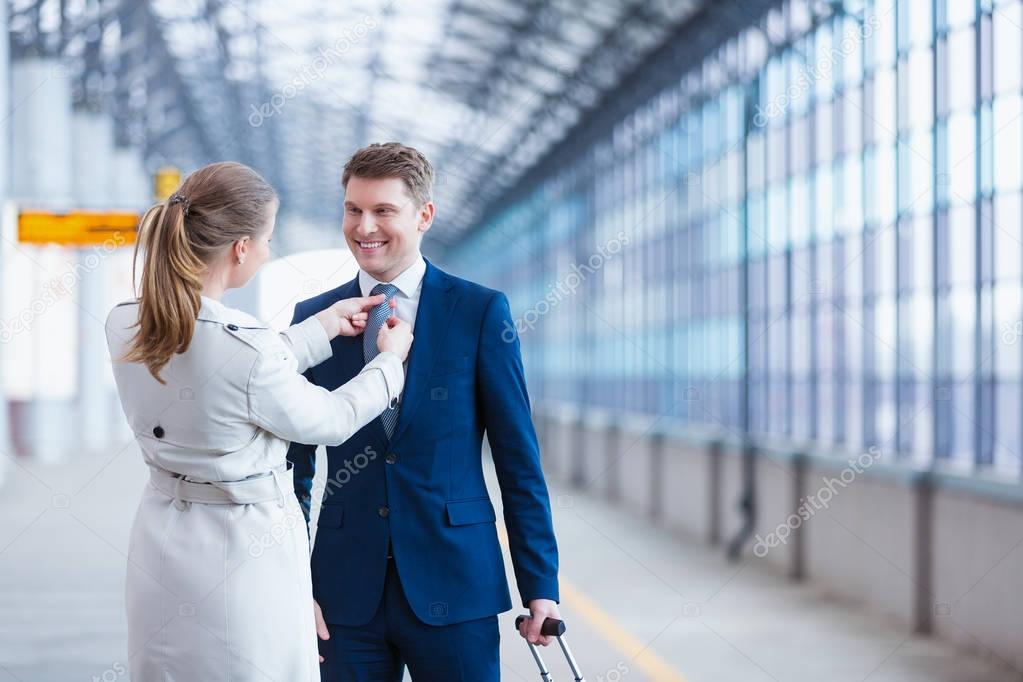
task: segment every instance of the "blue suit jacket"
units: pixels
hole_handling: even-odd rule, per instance
[[[401,582],[413,610],[426,624],[450,624],[495,614],[512,608],[496,526],[496,515],[484,483],[481,444],[487,432],[504,504],[504,516],[518,588],[524,606],[533,598],[559,599],[557,548],[514,323],[505,294],[445,273],[427,261],[398,421],[389,443],[381,421],[377,418],[339,447],[327,447],[328,469],[312,558],[313,590],[328,623],[363,625],[373,617],[383,592],[389,538]],[[333,339],[333,356],[305,373],[309,380],[331,391],[354,377],[364,367],[362,335]],[[294,463],[295,490],[308,521],[316,446],[292,443],[287,457]],[[362,296],[357,279],[297,305],[293,322],[298,322],[341,299]]]

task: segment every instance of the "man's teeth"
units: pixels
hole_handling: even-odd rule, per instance
[[[374,242],[358,242],[362,248],[376,248],[382,245],[385,242],[379,241]]]

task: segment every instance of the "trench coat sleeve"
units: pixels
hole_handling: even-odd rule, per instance
[[[297,369],[297,362],[288,349],[278,343],[258,354],[250,372],[247,389],[249,421],[283,439],[309,444],[340,445],[396,401],[405,383],[402,362],[396,354],[388,351],[382,352],[362,369],[358,375],[332,392],[310,383]]]
[[[310,316],[301,322],[294,324],[280,333],[281,340],[289,347],[297,362],[297,372],[303,373],[309,368],[319,364],[331,356],[332,352],[330,341],[323,326],[315,316]]]

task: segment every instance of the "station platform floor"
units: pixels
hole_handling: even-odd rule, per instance
[[[670,533],[641,518],[551,480],[550,487],[561,556],[562,612],[568,628],[567,638],[589,682],[866,682],[1004,682],[1023,679],[1023,674],[934,639],[912,635],[907,627],[852,605],[834,601],[807,584],[796,584],[757,565],[727,562],[722,551]],[[147,471],[133,442],[92,454],[77,453],[58,465],[8,459],[0,506],[0,682],[64,682],[75,680],[127,681],[123,588],[128,532]],[[526,645],[512,630],[517,609],[501,615],[503,680],[540,680]],[[542,650],[556,680],[572,680],[556,644]]]

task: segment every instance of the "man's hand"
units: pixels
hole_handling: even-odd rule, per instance
[[[319,639],[324,640],[328,640],[330,637],[329,632],[323,617],[321,609],[317,602],[314,599],[314,610],[316,633]],[[322,655],[318,657],[321,663],[325,661]]]
[[[523,620],[519,627],[520,635],[528,641],[541,646],[547,646],[553,641],[553,637],[539,634],[546,617],[561,620],[557,602],[547,599],[534,599],[529,602],[530,618]]]

